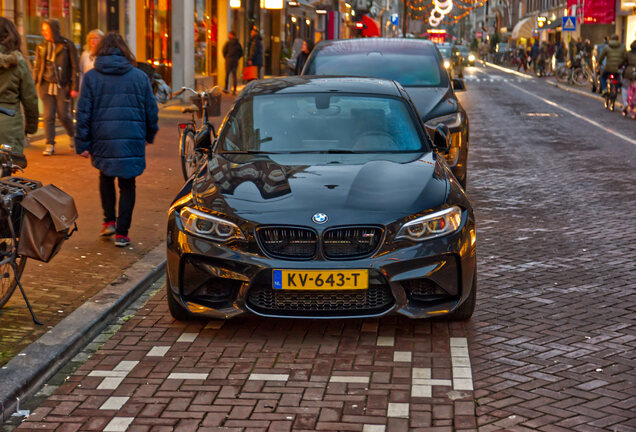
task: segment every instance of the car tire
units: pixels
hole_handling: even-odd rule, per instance
[[[187,321],[192,320],[192,316],[174,297],[174,295],[171,290],[169,284],[166,284],[167,296],[168,307],[171,315],[175,320],[182,321]]]
[[[456,310],[449,314],[448,318],[453,321],[463,321],[468,319],[472,316],[475,309],[476,304],[477,284],[477,278],[476,265],[475,267],[475,272],[473,278],[473,283],[471,292],[469,296],[464,303],[459,306]]]

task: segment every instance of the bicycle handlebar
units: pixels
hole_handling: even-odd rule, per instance
[[[223,93],[228,93],[228,91],[227,91],[221,87],[214,85],[210,91],[203,91],[199,92],[189,87],[183,87],[179,90],[177,92],[173,93],[173,97],[179,96],[185,92],[185,91],[189,91],[202,98],[206,98],[204,97],[208,94],[210,94],[216,90],[218,90]]]
[[[16,113],[15,111],[7,108],[0,107],[0,113],[4,114],[11,117],[14,117]]]

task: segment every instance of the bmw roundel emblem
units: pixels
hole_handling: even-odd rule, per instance
[[[312,220],[314,223],[319,224],[323,224],[328,221],[328,216],[324,213],[317,213],[313,215]]]

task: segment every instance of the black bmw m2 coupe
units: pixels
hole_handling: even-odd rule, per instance
[[[252,82],[241,94],[223,122],[215,143],[197,143],[205,159],[199,171],[187,182],[169,211],[167,250],[168,302],[172,316],[182,321],[194,316],[229,318],[246,313],[269,317],[338,318],[373,317],[396,313],[416,319],[444,315],[459,321],[471,317],[476,304],[476,241],[475,222],[471,204],[441,154],[449,147],[449,128],[441,123],[430,139],[409,96],[398,82],[371,78],[336,78],[303,76]]]

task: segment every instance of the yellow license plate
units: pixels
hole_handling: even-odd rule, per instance
[[[283,290],[362,290],[368,288],[368,270],[273,270],[273,288]]]

